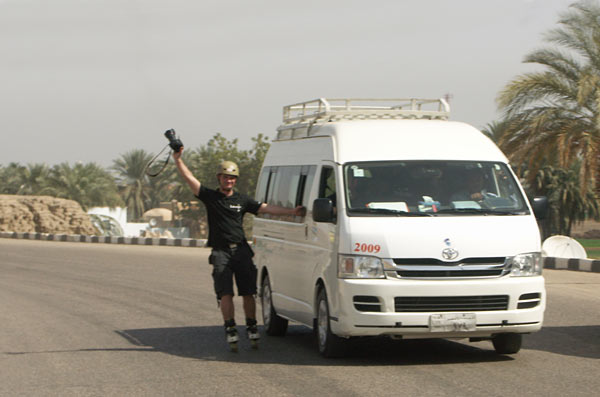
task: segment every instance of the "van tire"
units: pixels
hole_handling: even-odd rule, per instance
[[[277,315],[272,300],[272,290],[271,290],[269,277],[267,274],[262,281],[261,307],[262,305],[263,322],[266,334],[270,336],[284,336],[287,330],[288,324],[288,320]]]
[[[315,333],[317,344],[319,351],[324,357],[331,358],[343,356],[346,349],[346,340],[335,335],[331,332],[329,308],[326,291],[323,287],[319,292],[317,299],[317,312]]]
[[[492,342],[496,353],[501,354],[515,354],[519,352],[521,348],[522,342],[522,334],[508,333],[502,333],[504,334],[499,334],[492,338]]]

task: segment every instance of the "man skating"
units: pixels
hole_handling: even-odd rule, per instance
[[[277,215],[289,215],[304,216],[305,207],[287,208],[261,203],[233,190],[239,176],[239,170],[236,164],[230,161],[220,163],[217,172],[218,188],[213,190],[204,186],[194,176],[182,160],[183,147],[179,152],[174,152],[173,157],[178,170],[196,197],[204,203],[207,212],[209,232],[208,244],[212,249],[209,261],[213,266],[212,274],[215,291],[222,312],[228,342],[233,350],[237,350],[238,336],[234,317],[233,288],[233,278],[235,278],[238,294],[242,296],[248,336],[254,347],[259,338],[257,327],[255,298],[256,292],[257,271],[252,259],[253,253],[247,242],[242,225],[244,215],[247,211],[253,214],[266,213]]]

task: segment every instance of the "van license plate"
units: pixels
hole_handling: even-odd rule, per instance
[[[461,332],[474,331],[476,328],[476,313],[446,313],[444,314],[432,314],[430,317],[430,332]]]

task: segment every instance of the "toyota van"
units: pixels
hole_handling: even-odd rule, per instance
[[[393,338],[468,338],[472,341],[490,340],[498,354],[518,353],[523,335],[541,330],[546,299],[542,265],[540,236],[535,214],[544,214],[547,204],[543,197],[529,202],[506,157],[487,136],[468,124],[449,120],[449,105],[442,99],[409,99],[386,100],[321,99],[285,106],[283,121],[265,159],[257,185],[256,200],[286,207],[306,206],[306,217],[260,215],[254,219],[253,238],[265,332],[270,335],[285,335],[289,320],[314,328],[320,353],[327,357],[343,354],[348,338],[388,335]]]

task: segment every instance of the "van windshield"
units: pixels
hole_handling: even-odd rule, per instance
[[[371,162],[349,163],[344,165],[345,198],[349,214],[359,216],[437,216],[458,215],[462,216],[475,215],[523,215],[529,213],[526,203],[512,174],[504,163],[492,162],[455,161],[394,161],[390,162]]]

